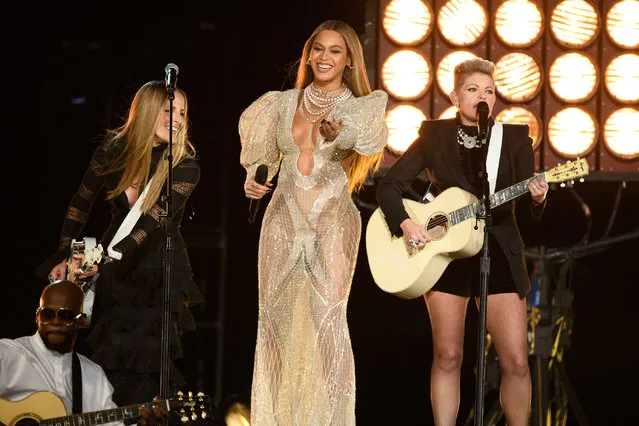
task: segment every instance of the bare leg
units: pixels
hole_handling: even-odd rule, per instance
[[[500,400],[508,426],[528,425],[531,406],[531,381],[528,363],[527,346],[527,320],[526,300],[519,299],[517,293],[489,294],[487,308],[487,328],[498,355],[499,359],[501,377],[500,390]]]
[[[435,426],[455,426],[460,400],[460,375],[463,356],[463,344],[465,320],[468,298],[437,291],[430,291],[424,295],[428,309],[432,329],[433,347],[433,361],[431,372],[430,390]]]

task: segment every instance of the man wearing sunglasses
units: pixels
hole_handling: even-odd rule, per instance
[[[73,400],[72,359],[74,346],[78,330],[86,326],[86,316],[82,313],[83,293],[79,286],[69,281],[60,280],[48,285],[41,294],[40,303],[35,316],[37,331],[34,335],[13,339],[0,339],[0,397],[12,401],[21,400],[38,391],[49,391],[59,396],[65,404],[68,413],[72,414]],[[99,411],[117,407],[112,400],[113,389],[101,367],[87,358],[78,354],[81,368],[81,400],[82,412]],[[157,408],[144,407],[140,411],[141,418],[139,425],[158,425],[166,416],[166,412]]]

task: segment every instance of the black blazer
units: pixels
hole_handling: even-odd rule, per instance
[[[419,137],[387,172],[378,184],[376,195],[378,203],[385,216],[390,229],[396,237],[402,235],[400,223],[409,217],[402,203],[402,195],[420,172],[426,169],[430,180],[439,192],[451,187],[459,187],[481,198],[481,194],[468,181],[461,166],[457,141],[457,119],[423,120],[419,133]],[[531,140],[528,135],[528,125],[504,124],[502,145],[495,191],[502,189],[531,177],[534,171],[534,157]],[[529,291],[530,283],[523,255],[524,244],[515,219],[515,199],[492,210],[493,226],[491,230],[508,261],[520,298],[524,298]],[[533,220],[540,221],[545,202],[533,208],[531,196],[525,194],[517,201],[526,204]]]

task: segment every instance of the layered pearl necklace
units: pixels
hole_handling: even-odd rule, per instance
[[[335,105],[351,97],[352,93],[344,83],[341,88],[330,92],[325,92],[318,88],[314,87],[312,83],[303,90],[303,97],[298,109],[300,116],[305,120],[311,124],[316,123],[320,118],[333,109]],[[307,113],[311,115],[311,118],[307,117]]]

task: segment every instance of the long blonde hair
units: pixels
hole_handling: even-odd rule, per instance
[[[147,82],[137,91],[133,99],[124,126],[108,131],[111,145],[123,141],[125,146],[118,158],[102,173],[106,174],[123,169],[122,176],[115,189],[109,192],[106,199],[113,199],[133,185],[137,185],[141,192],[149,180],[153,147],[156,140],[156,129],[168,99],[168,94],[163,81],[158,80]],[[196,152],[188,137],[189,124],[188,119],[187,96],[182,90],[176,89],[184,98],[184,124],[173,138],[173,145],[172,152],[174,169],[186,156],[195,156]],[[147,213],[157,201],[168,174],[168,161],[163,161],[164,155],[157,166],[152,184],[141,208],[143,213]],[[168,155],[168,143],[165,151]]]
[[[311,83],[313,79],[313,73],[311,67],[307,63],[316,37],[321,31],[328,30],[335,31],[341,35],[345,42],[348,55],[351,59],[351,66],[344,69],[342,80],[351,91],[356,98],[370,94],[371,90],[365,66],[362,47],[355,31],[347,24],[338,20],[327,20],[319,25],[305,43],[298,67],[295,88],[302,89]],[[359,192],[368,174],[376,171],[379,167],[383,156],[383,152],[370,156],[363,156],[355,151],[347,174],[349,192]]]

